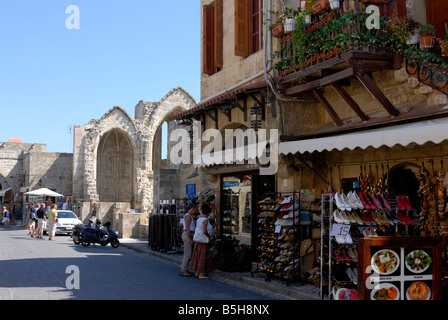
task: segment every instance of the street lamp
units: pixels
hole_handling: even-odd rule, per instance
[[[256,105],[255,105],[250,108],[250,114],[251,116],[250,127],[255,130],[253,131],[258,131],[261,127],[261,115],[262,109],[260,106]]]

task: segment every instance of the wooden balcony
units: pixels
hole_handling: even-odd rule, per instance
[[[379,29],[370,29],[366,27],[366,22],[369,15],[365,13],[365,7],[360,0],[355,0],[353,8],[349,7],[349,0],[340,0],[340,7],[314,16],[311,24],[297,28],[293,34],[285,35],[280,39],[281,47],[276,53],[278,58],[276,68],[279,76],[276,84],[281,93],[290,97],[297,97],[308,92],[313,94],[318,101],[322,104],[337,126],[342,126],[343,122],[326,99],[321,88],[331,86],[364,122],[370,119],[344,89],[344,85],[350,85],[349,79],[354,78],[358,79],[364,86],[380,103],[392,117],[397,117],[400,113],[372,80],[371,73],[383,70],[393,70],[400,69],[405,64],[409,73],[415,72],[417,62],[409,57],[416,54],[420,57],[425,56],[415,51],[413,47],[400,42],[393,36],[388,28],[390,20],[389,15],[396,10],[396,0],[380,6],[381,16]],[[433,73],[431,79],[437,76],[438,88],[446,88],[448,81],[441,73]],[[426,79],[425,83],[433,83],[426,77],[420,76],[418,80]],[[438,56],[438,64],[443,64]],[[301,27],[303,32],[298,32]]]

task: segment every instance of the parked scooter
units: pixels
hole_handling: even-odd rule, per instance
[[[106,229],[98,227],[101,222],[98,220],[95,228],[88,227],[84,226],[77,226],[74,228],[72,236],[74,243],[79,243],[86,247],[93,243],[93,244],[98,243],[103,246],[105,246],[110,243],[113,248],[118,248],[120,243],[119,244],[118,236],[111,227],[111,223],[107,222],[100,225],[106,228]]]
[[[104,228],[101,225],[101,221],[95,217],[96,218],[91,218],[89,219],[89,223],[88,225],[82,224],[75,225],[75,227],[71,230],[73,231],[71,236],[75,244],[81,244],[81,239],[83,230],[88,227],[93,228],[100,229]]]

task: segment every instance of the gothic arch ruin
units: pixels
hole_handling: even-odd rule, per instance
[[[135,108],[135,119],[131,118],[123,108],[116,106],[107,111],[100,120],[91,120],[88,124],[75,127],[74,148],[74,179],[73,196],[88,199],[98,202],[128,202],[132,197],[137,212],[148,212],[153,209],[154,197],[154,151],[158,146],[160,138],[158,134],[163,123],[172,121],[172,117],[176,114],[194,107],[197,103],[193,97],[181,87],[171,90],[160,102],[152,102],[140,101]]]

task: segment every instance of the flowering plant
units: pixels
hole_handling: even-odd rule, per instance
[[[417,22],[411,18],[399,17],[395,16],[387,21],[388,27],[391,32],[393,36],[401,42],[405,43],[411,35],[417,29],[421,27],[421,24]]]
[[[424,24],[426,25],[422,25],[419,29],[419,34],[423,36],[435,36],[435,28],[434,26],[429,24]]]

